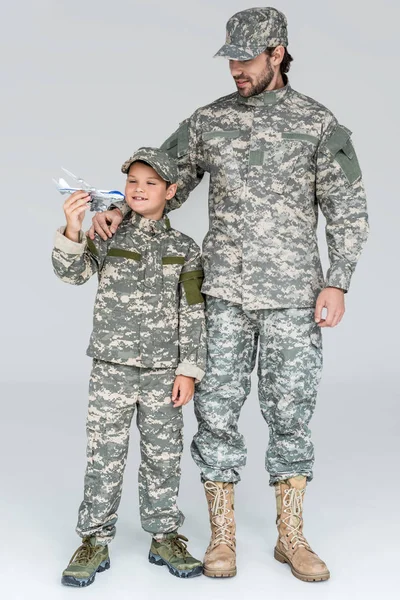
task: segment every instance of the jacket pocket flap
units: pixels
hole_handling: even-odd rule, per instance
[[[206,141],[215,138],[227,138],[232,139],[237,138],[241,135],[241,131],[239,130],[215,130],[213,131],[203,132],[202,137],[204,141]]]

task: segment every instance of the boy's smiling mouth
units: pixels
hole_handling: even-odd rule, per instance
[[[145,197],[136,195],[131,198],[135,201],[147,201],[147,197],[146,199]]]

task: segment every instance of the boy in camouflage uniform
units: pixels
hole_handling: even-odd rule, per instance
[[[202,179],[205,172],[210,174],[209,208],[210,226],[203,243],[203,263],[205,275],[202,291],[206,295],[207,357],[206,376],[196,390],[195,407],[199,428],[192,445],[192,456],[200,469],[209,508],[212,536],[204,561],[204,574],[211,577],[229,577],[236,574],[234,487],[246,462],[246,443],[238,428],[239,415],[250,390],[250,378],[258,356],[259,401],[262,414],[269,427],[269,440],[265,463],[276,495],[278,538],[274,553],[276,560],[290,565],[293,575],[306,582],[322,581],[331,577],[327,566],[312,549],[303,533],[303,500],[307,482],[313,478],[314,451],[309,424],[314,411],[322,364],[321,327],[336,327],[344,314],[344,297],[369,231],[364,186],[351,134],[325,106],[291,88],[286,74],[290,65],[286,16],[272,7],[246,9],[232,16],[227,23],[226,42],[216,55],[227,59],[237,91],[196,110],[161,147],[178,159],[179,189],[169,208],[178,208]],[[115,203],[117,209],[97,215],[94,221],[97,233],[104,236],[114,231],[129,208],[126,203]],[[319,208],[326,219],[326,237],[331,267],[324,279],[318,250],[317,228]],[[322,318],[322,308],[327,308],[326,318]]]
[[[182,406],[193,397],[195,384],[204,376],[205,355],[204,302],[200,291],[203,274],[199,247],[191,238],[171,228],[164,208],[176,193],[177,169],[176,162],[158,149],[140,148],[121,168],[127,175],[125,196],[132,212],[120,227],[117,236],[105,241],[96,236],[92,242],[79,230],[91,198],[87,192],[76,192],[63,204],[68,224],[57,231],[52,257],[55,274],[65,282],[80,286],[97,272],[99,283],[94,310],[93,330],[87,354],[93,358],[87,424],[87,466],[83,501],[80,507],[77,530],[83,541],[63,573],[62,584],[82,587],[92,583],[96,573],[109,568],[108,544],[114,537],[128,448],[130,424],[136,407],[141,449],[139,476],[140,511],[142,527],[153,535],[149,557],[151,563],[168,566],[171,573],[179,577],[191,577],[202,574],[202,564],[190,555],[185,545],[186,538],[176,532],[185,519],[177,505],[182,447]]]

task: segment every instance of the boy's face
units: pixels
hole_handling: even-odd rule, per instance
[[[130,208],[146,218],[157,220],[161,219],[163,214],[166,202],[174,196],[176,192],[177,184],[172,184],[167,189],[167,184],[150,165],[139,162],[135,162],[130,167],[127,177],[125,192],[125,199]]]

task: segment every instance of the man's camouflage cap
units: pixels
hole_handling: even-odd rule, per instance
[[[157,148],[145,147],[141,147],[127,160],[122,164],[121,171],[124,173],[128,173],[131,165],[137,161],[142,161],[150,165],[158,174],[163,179],[167,182],[172,183],[176,183],[178,179],[178,169],[176,161],[166,153]]]
[[[264,52],[267,47],[275,47],[281,45],[285,47],[288,45],[287,22],[285,15],[274,8],[270,7],[263,8],[252,8],[241,11],[235,14],[228,20],[226,28],[226,43],[217,53],[215,57],[219,56],[233,60],[243,61],[252,59]]]

